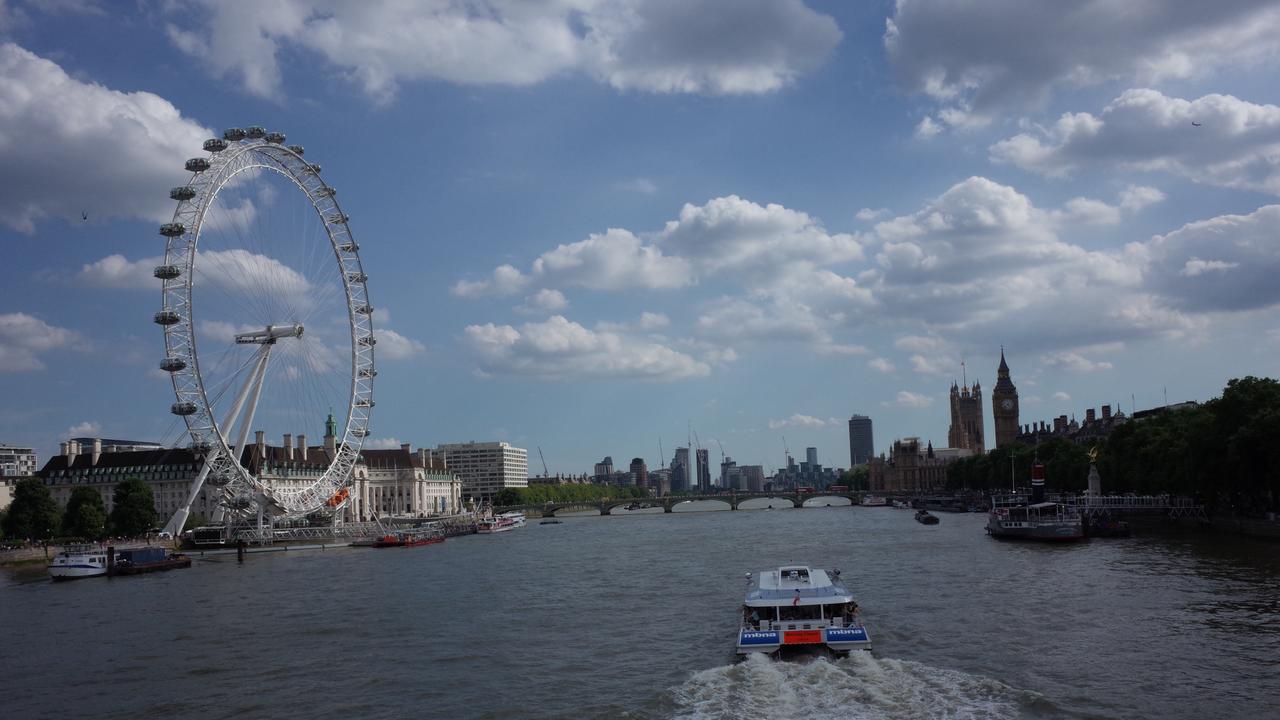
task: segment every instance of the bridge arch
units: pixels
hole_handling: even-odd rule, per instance
[[[677,510],[680,506],[698,502],[714,502],[724,505],[726,510],[736,510],[734,499],[728,496],[722,497],[709,497],[681,498],[677,496],[673,498],[669,506],[671,512],[712,512],[723,511],[719,508],[687,508],[683,510]]]
[[[810,508],[830,506],[831,507],[845,507],[853,504],[852,499],[843,494],[836,494],[819,493],[803,496],[802,503],[797,507],[806,507]]]

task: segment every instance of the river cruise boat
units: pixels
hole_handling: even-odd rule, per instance
[[[826,650],[836,653],[871,650],[870,636],[858,617],[858,607],[851,594],[841,583],[839,570],[827,571],[796,565],[760,572],[754,584],[751,573],[747,574],[748,588],[742,609],[742,624],[738,635],[736,652],[740,655],[755,653],[780,653],[784,650]]]
[[[97,545],[82,544],[66,546],[62,552],[56,555],[47,569],[54,580],[67,580],[101,576],[106,576],[108,571],[107,549]]]
[[[402,547],[414,547],[444,542],[445,537],[437,532],[396,532],[386,534],[374,540],[370,545],[375,548]]]
[[[494,516],[482,517],[477,523],[477,533],[489,534],[508,531],[524,526],[526,521],[525,514],[518,512],[509,512]]]

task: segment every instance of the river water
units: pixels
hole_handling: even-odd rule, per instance
[[[564,518],[564,522],[408,549],[346,549],[250,555],[241,565],[231,555],[197,561],[191,569],[145,576],[52,584],[36,570],[0,571],[0,659],[3,667],[0,718],[419,718],[423,717],[496,718],[1150,718],[1277,717],[1280,713],[1280,545],[1216,534],[1187,531],[1059,546],[999,542],[984,536],[984,516],[941,514],[941,525],[921,526],[909,512],[881,508],[835,507]],[[834,661],[777,662],[758,657],[734,664],[732,650],[746,573],[797,562],[843,570],[876,645],[874,653]]]

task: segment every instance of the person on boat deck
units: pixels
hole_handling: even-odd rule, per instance
[[[760,626],[760,617],[757,609],[752,608],[749,617],[750,623],[754,629],[759,630]]]

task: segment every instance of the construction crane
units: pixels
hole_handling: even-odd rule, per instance
[[[721,441],[717,437],[716,441],[721,450],[722,460],[722,466],[726,461],[726,454]]]
[[[544,470],[544,477],[549,477],[549,472],[540,446],[538,446],[538,450],[539,454]]]

